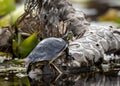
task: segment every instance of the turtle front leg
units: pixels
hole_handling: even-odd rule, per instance
[[[63,73],[59,70],[61,69],[58,69],[53,63],[49,63],[60,73],[58,74],[62,74]]]

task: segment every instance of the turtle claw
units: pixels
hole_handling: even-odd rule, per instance
[[[53,63],[49,63],[59,72],[60,76],[62,74],[61,70],[56,67]]]

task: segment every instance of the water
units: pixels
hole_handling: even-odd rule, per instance
[[[37,75],[37,78],[36,76],[32,77],[31,78],[27,76],[23,77],[20,78],[16,76],[17,75],[13,73],[5,74],[0,74],[0,86],[120,86],[120,77],[119,72],[117,72],[113,71],[115,72],[99,73],[92,73],[94,72],[88,73],[72,74],[56,75]]]
[[[4,73],[6,74],[1,73],[0,76],[0,86],[29,86],[29,82],[26,80],[28,80],[27,77],[22,78],[18,78],[16,75],[12,73],[8,74]]]

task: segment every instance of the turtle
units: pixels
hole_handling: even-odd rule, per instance
[[[30,69],[30,67],[29,69],[30,65],[34,65],[34,63],[40,63],[45,65],[48,64],[53,66],[55,70],[56,69],[60,74],[62,74],[61,70],[54,65],[56,64],[52,63],[61,55],[62,55],[63,51],[64,52],[68,53],[67,52],[68,45],[66,41],[62,38],[48,37],[50,38],[46,38],[39,42],[38,44],[31,52],[25,59],[25,61],[29,63],[28,65],[27,72],[28,73]]]

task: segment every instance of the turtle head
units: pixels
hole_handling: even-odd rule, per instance
[[[27,71],[26,71],[28,75],[32,78],[34,74],[35,75],[37,76],[38,75],[47,74],[51,74],[52,72],[52,70],[48,62],[44,61],[41,62],[31,63],[30,62],[27,66]]]

